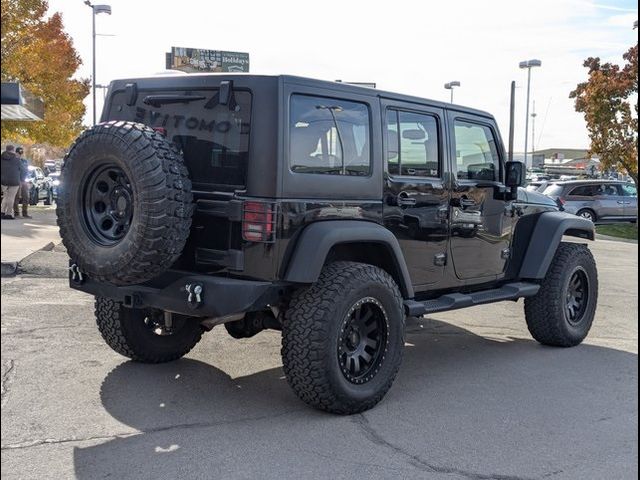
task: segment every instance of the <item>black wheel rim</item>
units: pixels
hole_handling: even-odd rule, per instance
[[[584,316],[589,300],[589,281],[587,275],[583,268],[579,268],[574,271],[569,280],[567,288],[565,303],[565,311],[568,322],[573,325],[580,323]]]
[[[103,246],[112,246],[120,242],[126,235],[129,230],[133,214],[133,195],[129,179],[122,169],[114,165],[101,166],[89,174],[85,182],[84,199],[84,218],[86,227],[92,239],[97,243]]]
[[[355,303],[349,310],[342,323],[338,343],[338,359],[340,368],[345,378],[353,384],[363,384],[374,378],[384,361],[388,343],[388,318],[384,309],[379,301],[371,297],[366,297]]]

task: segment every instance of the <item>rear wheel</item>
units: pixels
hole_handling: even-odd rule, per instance
[[[172,361],[180,358],[186,354],[198,343],[202,336],[203,330],[198,319],[176,314],[171,314],[171,323],[166,320],[163,311],[154,309],[133,309],[124,307],[121,303],[102,297],[96,297],[95,304],[95,310],[96,320],[99,330],[107,344],[116,352],[133,360],[144,363],[162,363]]]
[[[295,293],[285,314],[283,325],[282,352],[284,371],[289,384],[301,400],[313,407],[334,413],[353,414],[372,408],[381,400],[393,383],[401,362],[404,343],[404,315],[401,295],[395,282],[385,271],[370,265],[348,262],[335,262],[325,267],[316,283],[310,287]]]
[[[593,210],[587,209],[583,209],[579,211],[578,210],[577,215],[590,221],[595,223],[597,219],[597,216]]]
[[[595,315],[598,292],[598,281],[595,261],[589,249],[584,245],[568,243],[561,243],[537,295],[525,300],[525,311],[527,324],[531,334],[539,342],[546,345],[567,347],[577,345],[582,342],[589,332]]]

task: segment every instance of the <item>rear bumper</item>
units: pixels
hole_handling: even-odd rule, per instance
[[[69,283],[71,288],[97,296],[110,298],[132,308],[154,308],[186,315],[213,318],[217,318],[246,312],[263,310],[270,305],[276,305],[285,286],[268,282],[253,281],[206,275],[193,275],[187,272],[169,271],[158,278],[144,284],[125,286],[117,286],[94,280],[84,274],[80,275],[70,270]],[[195,285],[201,287],[199,298],[193,293]]]

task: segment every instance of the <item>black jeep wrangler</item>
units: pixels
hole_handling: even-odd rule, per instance
[[[95,295],[97,325],[110,348],[138,362],[168,362],[182,357],[200,340],[202,333],[222,323],[233,338],[248,338],[266,328],[282,330],[282,359],[286,378],[297,395],[309,405],[335,413],[356,413],[373,407],[389,390],[402,360],[405,318],[524,297],[526,322],[533,337],[543,344],[567,347],[579,344],[589,331],[596,310],[598,283],[595,261],[585,244],[562,242],[563,236],[594,240],[593,223],[561,211],[550,198],[522,189],[523,165],[508,160],[494,117],[482,111],[350,85],[285,76],[206,74],[118,80],[111,84],[100,123],[81,134],[67,155],[62,173],[64,188],[57,203],[58,224],[70,257],[70,287]]]

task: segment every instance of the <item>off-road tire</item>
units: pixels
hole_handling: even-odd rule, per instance
[[[539,291],[535,296],[525,299],[525,315],[528,328],[534,339],[545,345],[564,347],[574,346],[580,344],[588,334],[594,318],[597,304],[598,288],[598,281],[596,263],[589,249],[585,245],[563,242],[559,246]],[[568,319],[565,307],[568,285],[573,275],[578,270],[583,271],[588,279],[588,296],[584,312],[577,323],[572,323]]]
[[[197,319],[186,317],[180,319],[181,325],[173,334],[163,336],[155,334],[144,322],[146,314],[143,310],[124,307],[121,303],[102,297],[96,297],[95,304],[95,315],[98,328],[105,342],[116,352],[135,361],[145,363],[162,363],[176,360],[187,354],[199,341],[202,337],[203,329]]]
[[[284,315],[281,353],[285,375],[289,384],[300,399],[314,408],[338,414],[354,414],[370,409],[380,401],[392,385],[401,363],[404,344],[404,329],[405,319],[401,294],[392,277],[380,268],[371,265],[351,262],[334,262],[324,267],[317,282],[309,287],[295,292]],[[355,384],[349,381],[340,369],[337,351],[341,325],[345,317],[356,302],[365,297],[375,298],[383,306],[387,316],[388,333],[386,346],[379,369],[370,380],[363,384]]]
[[[111,121],[94,126],[82,133],[66,156],[61,175],[61,182],[66,186],[61,191],[57,200],[57,214],[61,237],[72,261],[86,274],[96,280],[121,285],[141,283],[157,276],[171,266],[181,254],[189,234],[193,209],[191,186],[187,169],[176,146],[161,135],[145,125],[131,122]],[[124,173],[129,180],[131,190],[132,218],[125,236],[114,245],[102,245],[88,233],[85,197],[85,190],[92,173],[108,165],[113,165]]]

